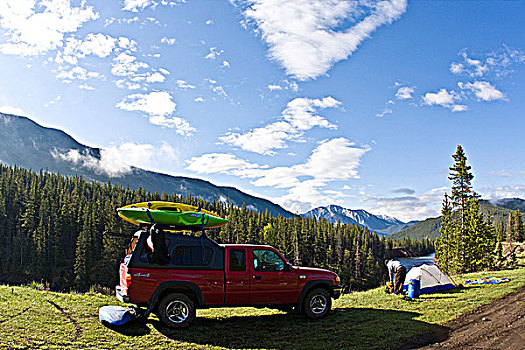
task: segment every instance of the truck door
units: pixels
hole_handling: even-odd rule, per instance
[[[297,302],[298,296],[298,285],[297,274],[293,269],[289,270],[285,260],[276,251],[266,248],[252,248],[250,256],[249,265],[251,274],[250,283],[250,304],[280,304],[293,303]]]
[[[225,302],[226,305],[244,305],[249,304],[250,278],[247,262],[247,253],[245,248],[228,248],[226,251],[225,278],[226,291]]]

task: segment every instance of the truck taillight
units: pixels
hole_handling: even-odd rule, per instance
[[[132,280],[132,275],[126,272],[125,277],[125,285],[126,287],[130,287]]]

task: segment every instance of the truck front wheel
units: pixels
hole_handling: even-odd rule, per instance
[[[329,313],[331,309],[331,305],[332,301],[329,292],[322,288],[318,288],[308,293],[308,294],[304,301],[303,307],[304,313],[308,318],[315,319],[323,318]]]
[[[187,295],[180,293],[172,293],[163,298],[159,305],[158,311],[160,319],[165,325],[171,328],[183,328],[188,327],[195,317],[196,313],[194,303]]]

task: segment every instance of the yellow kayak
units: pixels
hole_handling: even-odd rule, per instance
[[[140,226],[156,223],[175,227],[178,230],[208,228],[213,228],[222,226],[229,221],[220,217],[215,213],[190,205],[178,203],[159,201],[152,201],[132,204],[117,209],[118,215],[125,220],[135,225]]]

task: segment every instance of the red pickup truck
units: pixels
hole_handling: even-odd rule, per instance
[[[168,254],[167,258],[160,260],[153,258],[150,233],[144,230],[136,232],[127,249],[126,256],[120,266],[120,284],[116,288],[117,298],[121,301],[137,305],[143,316],[147,317],[151,312],[155,312],[163,323],[172,328],[187,327],[195,317],[197,308],[248,306],[276,308],[282,310],[298,310],[313,319],[321,318],[327,315],[331,308],[332,298],[337,299],[341,293],[340,279],[336,273],[323,269],[292,266],[275,248],[266,245],[230,244],[219,244],[203,236],[199,237],[163,232],[165,246],[164,251]]]

